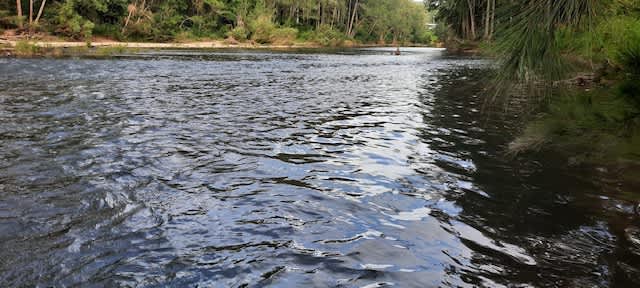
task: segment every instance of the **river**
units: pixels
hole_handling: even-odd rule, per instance
[[[633,205],[580,169],[569,168],[565,158],[546,152],[514,157],[504,153],[523,123],[516,112],[486,106],[482,91],[490,62],[478,58],[450,56],[438,49],[406,48],[400,57],[383,48],[327,51],[151,51],[100,59],[80,58],[52,59],[0,59],[0,287],[504,287],[631,287],[639,283],[640,258],[634,230]]]

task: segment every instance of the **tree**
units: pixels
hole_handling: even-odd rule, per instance
[[[23,23],[22,16],[23,18],[22,11],[22,7],[21,0],[16,0],[16,7],[17,15],[18,27],[22,29],[23,27]]]
[[[29,0],[28,24],[31,30],[43,24],[50,26],[43,28],[61,36],[73,38],[82,38],[95,32],[112,38],[163,41],[187,37],[223,37],[231,35],[241,40],[253,36],[267,42],[269,33],[261,33],[269,30],[288,37],[297,30],[307,40],[323,39],[322,43],[335,43],[348,39],[352,41],[377,41],[384,42],[393,38],[399,41],[410,39],[416,41],[424,38],[415,35],[428,33],[424,21],[425,9],[410,0],[49,0]],[[25,19],[22,14],[22,0],[16,0],[17,23],[21,28]]]
[[[37,24],[43,12],[46,2],[46,0],[42,0],[38,13],[34,22],[36,24]]]

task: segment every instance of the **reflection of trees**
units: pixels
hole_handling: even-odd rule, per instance
[[[590,273],[599,269],[598,257],[585,257],[596,260],[570,262],[568,253],[594,253],[599,257],[608,250],[601,247],[611,244],[592,241],[593,245],[600,246],[587,248],[583,245],[589,241],[582,231],[587,227],[608,234],[606,227],[597,226],[599,204],[591,199],[595,187],[578,175],[570,174],[561,158],[549,152],[511,158],[505,156],[504,148],[518,130],[517,115],[505,113],[502,107],[483,107],[481,77],[483,70],[461,68],[440,77],[438,81],[430,83],[429,74],[423,78],[425,95],[419,95],[423,105],[433,107],[423,115],[426,126],[440,128],[440,132],[424,131],[422,138],[436,154],[449,155],[444,161],[438,159],[435,164],[463,180],[471,179],[473,186],[455,185],[443,196],[461,208],[457,219],[480,231],[494,240],[518,245],[532,254],[538,263],[535,267],[514,265],[514,261],[472,243],[464,243],[479,253],[473,258],[476,265],[487,264],[498,265],[506,271],[498,280],[549,283],[558,279],[542,276],[548,273],[560,273],[559,280],[582,279],[597,280]],[[475,165],[475,170],[461,169],[457,162],[469,158]],[[549,249],[558,241],[565,241],[566,249]],[[549,251],[557,253],[550,258],[542,254]]]

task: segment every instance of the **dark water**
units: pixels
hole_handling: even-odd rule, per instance
[[[616,184],[602,185],[588,172],[567,168],[566,159],[546,153],[510,159],[503,151],[519,127],[520,120],[499,109],[482,108],[481,86],[488,62],[476,59],[448,57],[438,50],[413,49],[396,58],[381,50],[345,51],[339,53],[215,52],[164,51],[106,59],[0,59],[0,286],[5,287],[271,287],[634,287],[640,277],[639,236],[631,202],[618,195]]]

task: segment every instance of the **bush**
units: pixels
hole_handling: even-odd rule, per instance
[[[170,41],[175,40],[176,35],[182,31],[181,27],[183,27],[184,17],[174,9],[167,5],[161,6],[159,11],[153,13],[152,19],[146,21],[145,25],[145,29],[149,29],[151,33],[142,36],[150,40],[159,41]]]
[[[96,35],[104,36],[112,39],[119,40],[123,40],[123,36],[121,32],[121,28],[115,25],[109,24],[96,24],[93,30],[93,34]]]
[[[191,38],[208,37],[213,36],[215,31],[219,28],[216,22],[216,17],[192,16],[182,21],[180,25],[182,29],[188,30],[193,37]]]
[[[16,44],[15,49],[14,51],[16,55],[21,56],[33,56],[39,54],[41,50],[37,45],[28,41],[18,41]]]
[[[148,40],[153,39],[152,21],[147,19],[142,19],[144,20],[134,22],[129,24],[124,31],[123,36],[128,39],[141,40]]]
[[[173,38],[173,41],[179,43],[187,43],[196,40],[198,40],[198,36],[195,35],[189,30],[185,31],[181,31],[176,33]]]
[[[93,31],[93,29],[95,26],[93,22],[89,21],[85,21],[82,25],[81,29],[81,33],[83,37],[83,38],[88,44],[89,45],[90,44]]]
[[[636,27],[638,28],[634,30],[629,30],[627,34],[622,36],[626,40],[624,44],[619,47],[616,52],[616,59],[619,64],[622,65],[623,69],[628,72],[636,75],[640,75],[640,27]]]
[[[242,27],[236,27],[227,33],[227,36],[230,37],[234,38],[235,40],[242,41],[247,40],[249,32],[245,27],[241,26]]]
[[[69,1],[69,0],[59,6],[58,11],[58,16],[56,17],[57,27],[56,32],[74,39],[80,39],[89,40],[92,35],[94,26],[93,22],[89,21],[78,14],[75,9],[75,1]]]
[[[271,16],[264,14],[259,16],[253,21],[251,21],[249,25],[251,30],[251,39],[259,43],[270,43],[272,34],[275,29],[276,29],[275,25],[271,20]]]
[[[628,16],[614,17],[597,25],[594,33],[585,33],[577,40],[581,47],[577,48],[583,56],[599,56],[595,61],[601,61],[608,60],[619,66],[628,72],[636,74],[640,74],[640,19]],[[570,37],[567,41],[574,41],[575,37]]]
[[[116,46],[111,46],[99,47],[96,51],[96,55],[101,56],[111,56],[125,53],[129,50],[126,46],[118,45]]]
[[[274,30],[271,34],[270,38],[270,42],[274,44],[287,45],[292,45],[295,40],[296,39],[298,34],[298,30],[294,28],[291,28],[287,27],[285,28],[278,28]]]
[[[4,28],[12,28],[16,27],[17,20],[17,16],[14,16],[13,14],[6,10],[0,10],[0,34],[3,32]]]
[[[431,45],[435,44],[438,40],[438,38],[435,33],[436,32],[429,30],[425,29],[420,31],[416,31],[416,35],[414,37],[413,41],[416,43],[426,44]]]
[[[322,25],[317,29],[309,34],[305,35],[308,39],[313,41],[323,46],[331,46],[333,47],[342,45],[346,39],[346,36],[342,32],[338,31],[327,25]]]

